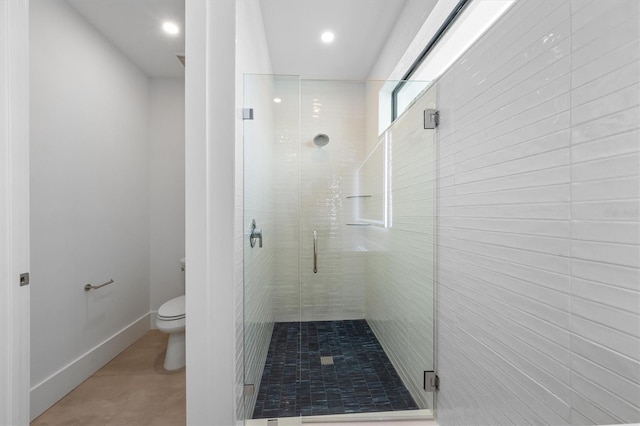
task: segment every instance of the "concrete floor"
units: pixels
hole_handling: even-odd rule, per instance
[[[80,425],[85,426],[99,425],[104,426],[177,426],[186,424],[186,385],[184,368],[173,372],[167,372],[162,368],[168,335],[152,329],[144,336],[59,401],[30,424],[34,426]]]
[[[186,424],[186,385],[184,368],[175,372],[167,372],[162,368],[168,335],[152,329],[144,336],[33,421],[32,426],[178,426]],[[310,419],[318,426],[332,426],[349,425],[366,426],[370,425],[403,426],[438,426],[434,420],[393,419],[392,416],[405,416],[407,412],[393,412],[376,414],[382,417],[390,417],[384,422],[374,420],[370,422],[356,414],[337,422],[341,416],[327,416],[332,419],[329,424],[324,422],[322,417]],[[301,425],[303,420],[299,417],[279,419],[280,425]],[[261,426],[267,424],[267,419],[247,420],[247,425]],[[408,412],[431,418],[431,412],[427,410]]]

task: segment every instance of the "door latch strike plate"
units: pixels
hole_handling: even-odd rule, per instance
[[[28,273],[29,272],[20,274],[20,278],[19,280],[20,286],[25,286],[29,285],[30,278]]]

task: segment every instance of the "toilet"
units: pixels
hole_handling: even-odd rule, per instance
[[[165,370],[176,370],[185,366],[185,296],[182,295],[165,302],[158,310],[156,325],[159,330],[169,334],[164,364]],[[185,258],[180,259],[181,270],[185,271]]]

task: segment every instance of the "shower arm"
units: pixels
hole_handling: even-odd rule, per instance
[[[313,272],[317,274],[318,269],[317,268],[317,251],[318,231],[314,229],[313,234]]]

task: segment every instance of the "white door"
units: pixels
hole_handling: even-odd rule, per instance
[[[10,0],[0,2],[0,425],[28,425],[29,418],[29,287],[25,276],[21,282],[21,274],[29,272],[29,132],[28,84],[29,80],[28,63],[28,0]]]

